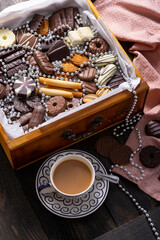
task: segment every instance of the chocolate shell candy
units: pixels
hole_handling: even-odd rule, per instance
[[[96,73],[97,75],[97,70],[94,68],[88,67],[84,69],[83,69],[81,73],[78,74],[78,78],[83,81],[88,81],[89,82],[94,80]]]
[[[146,124],[145,129],[145,131],[146,135],[151,136],[158,138],[160,138],[160,121],[150,121]]]
[[[38,50],[37,50],[35,51],[34,51],[33,55],[40,68],[43,72],[44,73],[48,75],[52,75],[54,73],[54,69],[53,66],[48,60],[45,54],[42,52]]]
[[[99,85],[106,85],[110,79],[110,78],[114,76],[117,70],[117,69],[116,65],[112,64],[108,64],[110,65],[107,65],[103,68],[101,69],[99,79],[98,77],[98,81]]]
[[[29,97],[34,91],[36,87],[36,85],[33,79],[29,77],[22,77],[16,80],[15,81],[15,82],[13,87],[16,94],[17,95],[21,97]]]
[[[43,105],[39,105],[35,107],[32,113],[32,115],[28,124],[28,129],[36,127],[43,122],[45,113],[45,107]]]
[[[116,76],[112,76],[114,77],[108,81],[107,85],[108,85],[113,89],[118,88],[121,83],[125,82],[124,78],[122,76],[114,75]]]
[[[47,55],[50,61],[52,62],[58,60],[63,60],[61,59],[65,58],[70,55],[70,51],[68,47],[64,42],[60,40],[56,40],[49,49],[47,53]]]
[[[96,83],[94,82],[85,82],[84,80],[83,85],[84,83],[85,94],[92,94],[96,93],[97,89]]]

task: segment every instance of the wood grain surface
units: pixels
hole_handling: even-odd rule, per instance
[[[111,184],[110,185],[109,193],[104,203],[97,211],[86,217],[78,219],[64,219],[53,214],[46,210],[37,197],[35,189],[35,180],[38,169],[46,158],[18,171],[14,172],[1,146],[0,147],[0,240],[83,240],[91,240],[89,239],[101,240],[155,240],[155,238],[144,215],[142,215],[128,197],[119,189],[117,185]],[[136,198],[140,205],[150,212],[150,215],[158,231],[160,232],[160,202],[156,201],[143,192],[133,183],[121,177],[120,178],[121,184]],[[97,153],[94,147],[97,139],[101,136],[112,133],[112,129],[109,129],[72,146],[73,149],[79,149],[91,153],[101,161],[108,170],[112,162]],[[6,6],[14,4],[21,1],[8,0],[4,1],[0,0],[0,10],[4,9]],[[129,134],[129,131],[125,136],[119,138],[119,143],[125,143]]]

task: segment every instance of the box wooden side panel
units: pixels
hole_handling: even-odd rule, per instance
[[[104,99],[104,100],[96,104],[96,107],[90,109],[88,108],[81,112],[81,114],[69,116],[55,125],[56,124],[51,124],[47,125],[28,134],[17,139],[10,141],[9,148],[12,157],[13,167],[17,169],[32,162],[36,160],[44,157],[67,146],[71,145],[76,142],[69,139],[65,139],[61,137],[65,130],[71,129],[73,134],[74,134],[78,137],[92,130],[92,126],[91,122],[98,116],[102,116],[103,118],[100,126],[98,126],[94,134],[105,129],[114,125],[124,120],[132,105],[133,101],[133,94],[127,90],[108,99]],[[138,97],[138,102],[135,109],[133,115],[138,112],[142,111],[144,102],[146,95],[148,87],[145,82],[141,82],[143,83],[138,87],[137,91]],[[80,139],[83,140],[83,137]],[[75,141],[78,142],[79,140]]]

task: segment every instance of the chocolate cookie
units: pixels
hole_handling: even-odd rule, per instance
[[[84,83],[85,94],[92,94],[96,93],[97,89],[96,83],[94,82],[85,82],[84,80],[83,85]]]
[[[107,52],[109,46],[108,45],[108,44],[104,39],[100,38],[96,38],[92,40],[91,40],[89,44],[89,49],[88,47],[89,52],[93,53],[91,54],[102,53]]]
[[[71,109],[79,106],[80,102],[81,101],[77,98],[74,98],[67,100],[67,109]]]
[[[31,97],[27,98],[26,102],[29,107],[34,108],[39,105],[41,104],[41,97],[37,95],[32,95],[34,96],[29,96]]]
[[[115,75],[115,77],[114,75],[112,79],[108,81],[107,85],[108,85],[113,89],[118,88],[121,83],[125,82],[124,78],[121,76],[119,76]]]
[[[117,164],[121,166],[122,165],[126,165],[130,163],[130,155],[131,155],[133,151],[132,150],[129,146],[125,145],[119,145],[121,144],[117,145],[118,146],[114,147],[111,149],[109,157],[112,163]]]
[[[21,97],[25,97],[25,98],[30,96],[34,91],[36,87],[36,85],[34,81],[31,77],[20,77],[19,79],[15,80],[14,85],[13,87],[16,94],[17,95]]]
[[[77,75],[80,80],[89,82],[94,80],[96,73],[97,75],[97,70],[96,69],[91,67],[86,67],[88,68],[83,69],[81,73],[77,73],[79,74]]]
[[[149,168],[153,168],[157,167],[160,163],[160,149],[158,149],[158,148],[154,146],[149,145],[143,148],[142,149],[139,155],[139,158],[141,162],[144,166]]]
[[[96,143],[95,146],[96,151],[102,156],[103,156],[107,158],[109,158],[111,149],[119,145],[115,138],[111,136],[103,136],[99,138]]]
[[[31,109],[26,103],[26,101],[20,98],[19,99],[15,99],[14,102],[14,108],[18,111],[24,114],[25,113],[32,111],[31,110]]]
[[[53,116],[53,117],[64,111],[65,111],[65,110],[67,106],[67,104],[65,98],[64,98],[61,96],[54,96],[56,97],[52,97],[48,100],[50,101],[47,101],[48,111],[49,116]]]
[[[158,138],[160,138],[160,121],[150,121],[146,124],[145,129],[145,131],[146,135],[151,136]]]

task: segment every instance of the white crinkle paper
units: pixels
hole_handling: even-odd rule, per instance
[[[62,8],[71,6],[74,7],[78,7],[80,12],[84,18],[88,17],[93,25],[97,29],[100,34],[109,44],[112,51],[116,52],[120,66],[127,79],[129,79],[132,83],[134,90],[138,85],[140,81],[140,78],[136,77],[135,71],[133,66],[127,57],[118,45],[107,26],[104,22],[100,16],[97,20],[91,10],[86,0],[40,0],[38,1],[32,0],[20,3],[11,6],[7,8],[0,12],[0,27],[4,27],[15,28],[27,23],[25,22],[31,20],[35,13],[37,13],[48,16]],[[5,130],[7,134],[11,139],[16,138],[24,134],[22,128],[16,123],[11,125],[7,123],[7,120],[2,110],[0,110],[0,122]],[[102,97],[101,99],[97,99],[92,102],[88,103],[70,111],[62,113],[46,122],[41,125],[42,126],[48,124],[48,122],[53,122],[61,119],[69,113],[70,114],[90,105],[94,104],[96,102],[101,101]],[[119,86],[120,90],[122,91],[127,89],[131,91],[129,84],[126,82]],[[109,93],[102,98],[107,98],[117,93],[116,89]]]

